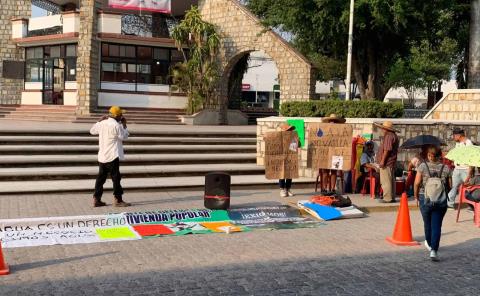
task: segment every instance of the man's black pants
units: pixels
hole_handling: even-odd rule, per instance
[[[103,186],[106,181],[109,173],[111,177],[113,184],[114,196],[117,201],[122,201],[123,189],[121,185],[121,175],[119,169],[119,158],[117,158],[111,162],[105,163],[99,163],[99,172],[96,180],[94,197],[100,201],[103,194]]]

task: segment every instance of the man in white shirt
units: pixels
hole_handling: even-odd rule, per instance
[[[464,183],[467,178],[468,174],[469,167],[461,164],[455,163],[455,168],[452,174],[452,187],[448,195],[448,204],[447,204],[449,208],[454,208],[455,201],[460,185]],[[456,127],[453,131],[453,138],[456,143],[455,147],[468,146],[474,145],[470,139],[466,138],[464,130]]]
[[[120,182],[121,178],[119,167],[119,162],[124,159],[123,140],[127,139],[129,135],[126,124],[126,120],[123,116],[124,110],[117,106],[112,106],[109,110],[109,115],[104,116],[91,128],[90,133],[93,135],[99,135],[99,150],[98,155],[99,171],[95,185],[95,192],[93,196],[93,207],[99,207],[107,205],[101,201],[103,193],[103,186],[109,173],[112,179],[114,194],[114,206],[119,207],[126,207],[132,205],[122,200],[123,190]]]

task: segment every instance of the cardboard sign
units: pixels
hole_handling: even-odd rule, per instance
[[[309,141],[308,150],[308,161],[307,165],[314,170],[321,169],[329,169],[347,171],[351,169],[353,127],[348,124],[316,123],[310,123],[308,126],[308,137]]]
[[[289,131],[283,131],[279,132],[270,132],[265,135],[265,163],[266,179],[291,179],[298,178],[299,175],[298,170],[298,139],[295,132]]]

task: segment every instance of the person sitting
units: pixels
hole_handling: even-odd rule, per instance
[[[361,174],[357,181],[357,192],[361,192],[365,180],[369,175],[370,170],[372,170],[375,181],[375,194],[378,198],[378,192],[380,188],[380,177],[378,171],[378,167],[375,163],[375,158],[374,145],[373,141],[367,141],[364,146],[363,152],[360,159],[360,170]]]

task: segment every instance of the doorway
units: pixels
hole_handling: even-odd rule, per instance
[[[65,81],[65,66],[64,59],[60,58],[55,58],[51,59],[45,59],[44,63],[45,63],[44,71],[45,71],[43,90],[43,104],[50,105],[63,105],[64,101],[63,95],[64,97]]]

